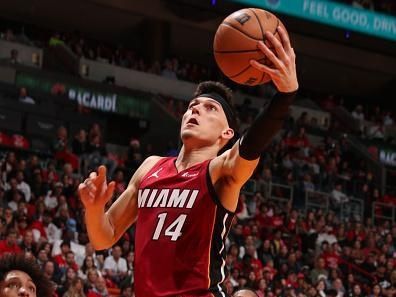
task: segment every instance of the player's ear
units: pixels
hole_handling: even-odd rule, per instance
[[[233,138],[234,136],[234,130],[230,128],[225,128],[227,129],[223,130],[222,135],[223,138],[227,140],[229,140]]]

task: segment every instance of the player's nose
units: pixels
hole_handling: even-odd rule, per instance
[[[199,116],[199,104],[195,105],[192,107],[192,114],[198,114]]]
[[[26,287],[25,286],[21,286],[18,292],[18,297],[29,297],[29,293]]]

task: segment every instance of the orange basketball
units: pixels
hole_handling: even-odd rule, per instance
[[[280,37],[277,30],[278,26],[282,26],[286,30],[280,20],[273,14],[265,10],[254,8],[246,8],[233,13],[223,20],[218,29],[215,35],[214,42],[214,53],[217,64],[224,74],[229,78],[237,83],[252,86],[263,84],[270,81],[270,77],[266,74],[252,67],[249,61],[253,59],[258,61],[263,64],[271,66],[271,62],[267,58],[261,50],[257,48],[257,42],[263,40],[267,46],[272,47],[271,42],[266,42],[265,31],[273,32],[276,38],[280,41]]]

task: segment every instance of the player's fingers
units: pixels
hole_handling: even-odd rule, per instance
[[[89,201],[90,202],[94,201],[94,195],[87,185],[85,183],[81,183],[78,188],[78,192],[81,200],[85,202]]]
[[[104,196],[105,196],[106,201],[109,201],[112,197],[114,192],[115,186],[116,185],[114,181],[113,181],[109,183]]]
[[[98,169],[98,178],[101,182],[106,181],[106,177],[107,171],[106,167],[104,165],[100,165]]]
[[[97,177],[97,173],[96,172],[92,172],[89,174],[89,178],[93,179]]]
[[[270,32],[268,30],[265,34],[267,39],[272,44],[275,49],[277,56],[285,65],[288,65],[290,63],[290,59],[286,53],[282,43]]]
[[[277,30],[281,38],[284,49],[286,52],[286,53],[290,55],[293,51],[294,52],[292,49],[290,39],[288,34],[283,27],[279,26],[278,26]]]
[[[95,192],[96,192],[97,188],[97,187],[94,182],[91,178],[89,178],[85,180],[84,183],[90,191]]]
[[[278,69],[280,69],[284,67],[282,64],[282,63],[279,58],[275,55],[273,51],[269,49],[267,45],[262,41],[259,41],[258,43],[258,47],[265,55],[275,66]]]
[[[251,66],[260,71],[266,73],[271,76],[276,74],[276,70],[269,67],[263,64],[262,64],[255,60],[250,60],[250,62]]]

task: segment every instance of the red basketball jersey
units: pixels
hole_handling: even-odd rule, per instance
[[[152,168],[142,180],[138,193],[138,216],[136,224],[135,245],[135,293],[137,297],[156,297],[175,296],[180,297],[205,296],[225,296],[221,284],[225,278],[225,239],[228,233],[234,215],[222,206],[216,194],[210,178],[208,167],[210,160],[206,161],[178,173],[175,163],[176,158],[163,158]]]

